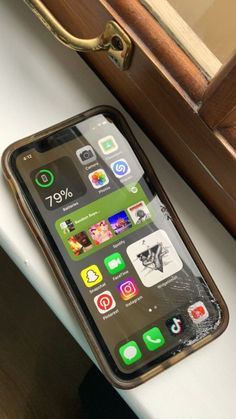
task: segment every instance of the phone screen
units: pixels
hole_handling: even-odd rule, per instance
[[[130,379],[149,369],[211,333],[217,328],[221,320],[221,309],[176,229],[170,214],[153,187],[151,180],[140,163],[124,133],[112,116],[105,112],[88,118],[17,150],[12,156],[12,166],[28,202],[50,245],[91,327],[101,349],[114,373],[122,378]]]

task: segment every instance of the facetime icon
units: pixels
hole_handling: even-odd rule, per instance
[[[120,253],[117,252],[110,255],[104,259],[104,263],[106,268],[111,275],[112,273],[112,275],[117,273],[124,269],[126,265]]]

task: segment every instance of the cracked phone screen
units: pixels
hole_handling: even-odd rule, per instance
[[[35,143],[24,150],[19,150],[16,159],[16,167],[23,188],[37,219],[51,239],[50,246],[66,269],[65,276],[73,286],[73,291],[95,336],[113,371],[121,377],[133,377],[189,347],[217,329],[221,323],[222,310],[207,282],[180,236],[173,222],[172,217],[156,191],[125,136],[111,119],[100,113]]]

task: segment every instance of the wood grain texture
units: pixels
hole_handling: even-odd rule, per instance
[[[132,30],[139,39],[149,50],[152,54],[153,59],[157,59],[159,62],[171,76],[195,102],[199,102],[207,87],[207,81],[203,74],[199,69],[185,53],[167,33],[146,9],[142,6],[138,0],[132,0],[127,2],[126,0],[101,0],[107,10],[115,14],[116,20],[122,18],[124,28],[128,27],[128,31]]]
[[[227,139],[228,143],[232,146],[236,154],[236,125],[234,126],[227,127],[223,128],[220,128],[219,131],[222,136]]]
[[[66,28],[76,35],[87,37],[95,36],[102,31],[106,22],[113,18],[123,27],[132,39],[135,46],[131,67],[125,72],[119,71],[110,61],[104,53],[87,53],[81,55],[109,88],[159,148],[211,209],[231,232],[236,233],[236,209],[235,205],[236,193],[234,181],[236,174],[235,158],[232,153],[232,148],[227,147],[224,142],[219,140],[215,134],[199,117],[196,105],[176,80],[174,70],[172,76],[156,55],[160,47],[159,57],[165,58],[165,49],[170,56],[170,50],[162,45],[158,37],[150,30],[146,32],[147,24],[152,18],[146,10],[149,19],[136,13],[136,6],[143,7],[135,0],[126,1],[122,0],[99,1],[90,0],[89,4],[86,0],[69,0],[65,2],[61,0],[44,0],[50,9],[64,24]],[[155,42],[159,45],[154,47]]]
[[[209,85],[205,93],[201,107],[199,110],[199,114],[212,129],[230,127],[236,125],[236,54],[234,54],[230,61],[225,65],[222,68]]]
[[[184,90],[184,95],[188,94],[195,102],[200,102],[208,84],[206,78],[200,70],[184,52],[156,21],[144,7],[138,1],[134,0],[129,1],[123,0],[105,2],[107,7],[110,3],[112,8],[117,11],[121,16],[125,14],[124,30],[127,22],[131,28],[132,20],[135,28],[139,22],[139,36],[140,40],[144,40],[149,47],[151,52],[165,68],[173,78],[173,82],[177,82]],[[44,2],[60,21],[66,24],[67,28],[71,28],[74,34],[85,37],[97,36],[104,28],[106,22],[100,26],[100,31],[96,32],[93,25],[89,25],[88,20],[82,23],[84,16],[90,15],[90,19],[94,19],[98,7],[94,7],[91,1],[88,4],[84,2],[80,5],[74,0],[70,0],[65,2],[61,0],[44,0]]]
[[[194,31],[178,13],[167,0],[140,0],[143,5],[145,6],[161,25],[171,36],[182,49],[186,52],[199,68],[211,78],[214,77],[221,67],[221,63],[218,59],[209,49]]]

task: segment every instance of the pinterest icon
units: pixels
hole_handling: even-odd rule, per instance
[[[105,291],[94,298],[94,301],[96,306],[98,310],[101,314],[105,313],[116,307],[116,303],[110,291]]]

